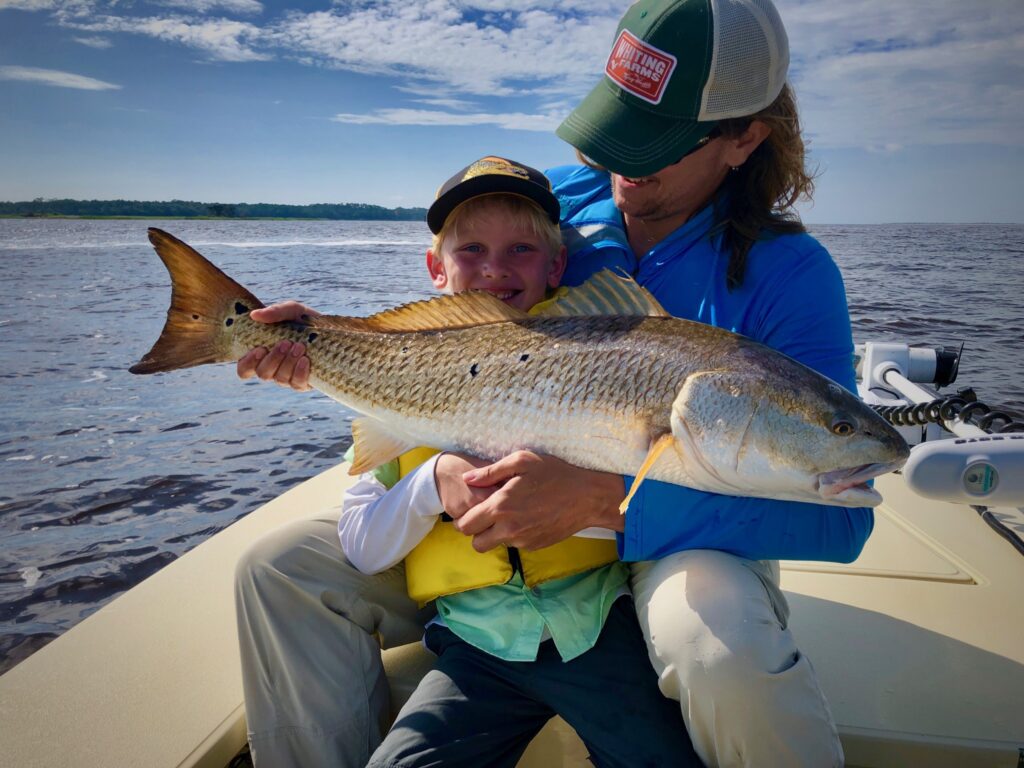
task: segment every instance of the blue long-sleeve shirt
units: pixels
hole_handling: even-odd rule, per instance
[[[604,267],[624,271],[649,290],[671,315],[722,327],[777,349],[855,392],[852,337],[844,286],[838,269],[825,248],[808,234],[779,235],[756,242],[749,252],[743,285],[731,291],[725,286],[729,252],[721,248],[721,238],[709,236],[714,222],[710,205],[645,254],[634,255],[627,239],[621,214],[614,206],[607,174],[586,167],[566,166],[547,171],[562,207],[562,231],[570,256],[563,283],[576,286]],[[850,562],[858,556],[873,527],[873,510],[719,495],[646,479],[631,501],[619,539],[620,558],[627,561],[655,559],[686,549],[719,549],[752,559],[796,559]]]

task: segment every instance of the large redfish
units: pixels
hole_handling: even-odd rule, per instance
[[[580,467],[660,480],[718,493],[850,506],[874,506],[882,499],[865,481],[903,465],[910,451],[897,431],[846,389],[786,356],[746,338],[712,326],[668,316],[649,293],[630,280],[602,272],[580,288],[562,289],[560,298],[542,315],[526,315],[482,291],[439,297],[360,318],[317,316],[304,321],[267,325],[251,320],[248,313],[264,304],[187,245],[159,229],[149,229],[149,237],[172,276],[172,297],[166,325],[153,348],[130,371],[150,373],[237,359],[255,346],[271,347],[282,339],[306,344],[312,386],[364,415],[353,422],[354,472],[365,471],[421,444],[493,459],[522,448],[556,456]]]

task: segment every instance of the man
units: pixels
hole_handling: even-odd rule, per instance
[[[826,251],[805,233],[790,208],[799,196],[811,192],[795,105],[787,85],[788,41],[776,11],[767,0],[643,0],[630,8],[622,20],[605,69],[605,77],[557,131],[601,169],[576,167],[549,172],[563,210],[562,225],[570,256],[565,281],[573,284],[605,266],[622,267],[652,292],[671,314],[728,328],[780,350],[853,389],[852,343],[842,279]],[[835,727],[810,665],[787,630],[788,606],[778,584],[778,559],[853,560],[872,529],[872,511],[719,496],[646,480],[622,517],[617,510],[632,479],[580,469],[524,450],[487,466],[466,456],[464,466],[438,473],[436,483],[446,511],[481,552],[503,543],[530,550],[547,546],[590,526],[618,529],[620,557],[632,564],[631,587],[662,692],[679,702],[697,754],[707,765],[794,766],[840,765],[843,758]],[[385,645],[418,635],[387,636],[413,614],[390,593],[372,592],[362,582],[308,599],[309,610],[363,617],[362,632],[381,630]],[[304,385],[301,355],[285,357],[277,351],[239,363],[239,373]],[[376,645],[359,655],[368,689],[381,684]],[[283,539],[264,552],[285,582]],[[360,723],[344,714],[354,732],[373,742],[369,710]],[[346,640],[318,637],[338,655]],[[339,689],[351,690],[353,673],[349,669]],[[255,557],[241,568],[264,569]],[[281,659],[291,669],[304,660]]]

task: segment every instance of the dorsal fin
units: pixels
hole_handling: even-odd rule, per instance
[[[522,319],[526,314],[484,291],[470,291],[454,295],[447,295],[403,305],[363,318],[324,315],[310,318],[310,326],[328,329],[332,328],[358,331],[391,333],[461,328]]]
[[[614,315],[621,316],[670,316],[647,289],[642,287],[629,276],[616,274],[609,269],[604,269],[591,277],[580,286],[560,289],[554,299],[545,307],[534,313],[540,316]]]

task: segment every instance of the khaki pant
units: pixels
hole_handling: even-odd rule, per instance
[[[650,660],[659,676],[662,694],[681,703],[682,714],[698,756],[709,766],[795,767],[800,766],[842,766],[843,755],[837,731],[809,660],[800,653],[787,626],[789,608],[779,585],[778,562],[747,560],[718,551],[695,550],[674,554],[657,561],[637,563],[631,567],[631,584],[639,620],[647,641]]]
[[[362,768],[381,741],[393,712],[380,650],[418,641],[433,609],[420,610],[407,596],[402,566],[371,577],[360,573],[342,556],[336,530],[337,518],[327,517],[293,523],[260,539],[243,557],[237,569],[236,596],[244,691],[251,749],[260,768]],[[679,702],[697,754],[710,766],[830,766],[842,764],[842,753],[834,725],[809,661],[799,653],[786,626],[788,608],[778,585],[778,564],[757,563],[719,552],[691,551],[632,566],[634,601],[663,694]]]

